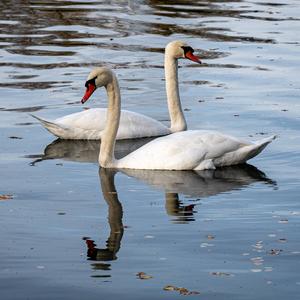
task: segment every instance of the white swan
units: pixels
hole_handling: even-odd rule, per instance
[[[167,136],[157,138],[139,148],[121,159],[116,159],[114,155],[115,142],[119,124],[121,111],[120,108],[120,92],[117,79],[114,73],[110,70],[106,68],[98,68],[88,77],[92,79],[97,87],[105,86],[107,92],[108,98],[107,121],[102,136],[100,148],[99,161],[100,166],[106,168],[150,169],[155,170],[196,170],[213,169],[217,167],[233,165],[243,163],[260,153],[276,136],[272,136],[255,142],[247,142],[215,131],[199,130],[192,130],[174,133]],[[82,100],[82,104],[88,99],[89,95],[87,91]]]
[[[193,54],[194,50],[185,43],[181,41],[173,41],[166,46],[165,53],[165,68],[166,88],[168,105],[171,122],[171,127],[169,128],[160,122],[147,116],[122,109],[119,129],[116,137],[118,140],[122,139],[139,138],[144,137],[161,136],[180,131],[186,130],[186,122],[182,111],[179,94],[178,81],[178,58],[186,58],[196,62],[201,63],[198,57]],[[95,108],[84,111],[64,116],[53,121],[49,121],[33,115],[49,131],[56,136],[63,139],[82,139],[97,140],[101,139],[103,130],[105,126],[106,112],[106,108]],[[87,95],[91,95],[95,91],[94,78],[93,72],[86,84],[87,90]]]

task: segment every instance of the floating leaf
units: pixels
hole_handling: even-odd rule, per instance
[[[169,291],[173,291],[176,290],[176,287],[171,285],[168,285],[164,287],[163,290]]]
[[[13,195],[9,194],[2,194],[4,195],[0,195],[0,200],[8,200],[13,199]]]
[[[154,278],[150,275],[145,274],[147,273],[142,272],[138,272],[136,275],[139,279],[146,280],[144,279],[149,279]]]
[[[184,288],[185,287],[181,287],[176,290],[178,290],[180,294],[184,295],[188,295],[189,293],[188,289]]]
[[[190,291],[186,288],[182,287],[178,287],[170,285],[168,285],[164,287],[163,290],[168,291],[177,291],[180,293],[178,294],[185,295],[197,295],[201,293],[197,291]]]

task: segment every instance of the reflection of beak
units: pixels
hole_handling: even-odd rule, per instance
[[[88,86],[84,95],[81,101],[82,104],[86,102],[96,89],[96,86],[90,83],[89,85],[88,83]]]
[[[190,60],[198,63],[201,64],[200,58],[198,56],[192,55],[194,54],[190,51],[188,51],[185,55],[186,58]]]

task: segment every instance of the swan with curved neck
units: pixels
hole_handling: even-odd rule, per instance
[[[101,167],[110,168],[144,169],[161,170],[196,170],[213,169],[217,167],[233,165],[243,163],[260,153],[276,136],[272,136],[255,142],[248,142],[215,131],[201,130],[191,130],[173,133],[167,136],[157,138],[137,149],[121,159],[116,159],[114,153],[115,142],[120,121],[121,109],[121,100],[117,77],[110,69],[104,68],[97,68],[90,74],[86,83],[87,89],[81,103],[83,103],[88,100],[92,93],[92,86],[99,87],[103,86],[107,89],[108,103],[106,124],[104,129],[100,146],[99,163]]]
[[[170,128],[158,121],[147,116],[122,109],[119,129],[116,137],[118,140],[123,139],[140,138],[144,137],[161,136],[180,131],[187,130],[186,122],[182,110],[180,100],[178,82],[178,59],[182,58],[186,58],[197,63],[201,63],[198,57],[193,54],[194,50],[184,42],[180,41],[173,41],[166,46],[165,53],[165,68],[166,88],[168,107],[170,116],[171,124]],[[81,139],[98,140],[102,138],[103,130],[105,125],[106,115],[106,108],[94,108],[82,112],[74,113],[52,121],[45,120],[35,116],[48,131],[60,138],[65,139]],[[93,73],[91,73],[91,77],[87,83],[90,95],[98,88],[93,84]]]

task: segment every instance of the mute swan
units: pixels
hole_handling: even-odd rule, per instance
[[[171,122],[170,129],[160,122],[144,115],[125,110],[122,110],[119,128],[116,139],[126,139],[167,135],[171,133],[186,130],[186,122],[182,110],[180,100],[178,84],[178,58],[186,58],[195,62],[201,63],[198,57],[193,54],[194,50],[184,42],[180,41],[173,41],[166,46],[165,53],[165,68],[166,88],[168,105]],[[105,126],[106,112],[106,108],[97,108],[71,114],[57,119],[53,121],[49,121],[33,115],[32,116],[39,120],[46,129],[56,136],[63,139],[74,139],[97,140],[101,139],[102,133]],[[93,83],[94,78],[92,76],[86,87],[89,88],[89,96],[95,91],[96,87]]]
[[[157,138],[137,149],[121,159],[116,159],[114,154],[115,142],[121,115],[120,104],[121,104],[120,93],[117,79],[114,73],[110,70],[106,68],[98,68],[90,73],[86,85],[92,81],[96,87],[106,86],[108,98],[108,103],[106,123],[101,140],[99,159],[100,167],[109,168],[167,170],[197,170],[214,169],[217,167],[233,165],[243,163],[260,153],[276,136],[272,136],[255,142],[247,142],[215,131],[201,130],[192,130],[174,133],[167,136]],[[82,99],[82,103],[88,100],[91,94],[90,89],[87,89],[85,94]]]

